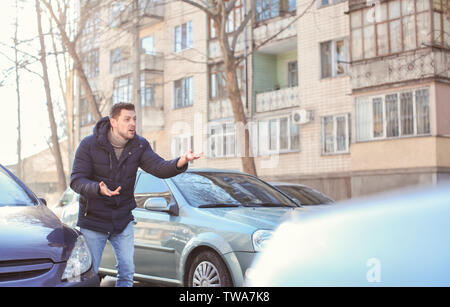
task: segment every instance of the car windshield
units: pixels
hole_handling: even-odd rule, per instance
[[[225,207],[248,206],[254,207],[258,206],[273,207],[297,207],[295,203],[287,197],[269,185],[254,177],[243,174],[207,172],[200,172],[192,173],[186,172],[173,177],[173,180],[186,199],[192,206],[205,208],[216,207]]]
[[[36,203],[27,193],[8,173],[3,167],[0,167],[0,207],[11,206],[34,206]]]
[[[295,198],[299,201],[301,205],[319,205],[324,204],[333,203],[334,201],[318,191],[307,187],[297,186],[281,186],[277,186],[277,187],[291,197]]]

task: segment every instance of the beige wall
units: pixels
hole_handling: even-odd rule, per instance
[[[450,136],[450,84],[436,82],[435,85],[436,116],[437,126],[436,131],[437,135],[443,135]]]

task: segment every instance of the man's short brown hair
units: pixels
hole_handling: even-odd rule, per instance
[[[124,109],[132,111],[135,111],[135,105],[131,103],[127,103],[121,102],[122,103],[113,104],[113,105],[110,112],[110,117],[112,118],[116,118],[121,115],[121,110]]]

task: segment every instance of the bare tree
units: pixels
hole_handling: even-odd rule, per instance
[[[40,6],[40,0],[35,0],[37,20],[39,38],[41,50],[40,55],[40,61],[42,66],[44,83],[45,90],[47,101],[47,106],[49,117],[51,132],[52,148],[52,152],[55,158],[56,164],[57,173],[58,181],[58,192],[62,193],[66,188],[66,180],[64,171],[63,166],[62,158],[59,143],[57,131],[57,126],[54,114],[53,107],[53,103],[51,94],[50,83],[48,73],[48,69],[46,59],[46,49],[44,36],[42,26],[42,14]]]
[[[225,68],[225,72],[226,88],[231,105],[235,122],[241,124],[245,127],[247,126],[247,121],[244,108],[242,102],[238,81],[237,70],[239,62],[235,52],[235,49],[239,35],[243,32],[246,26],[251,19],[251,10],[247,12],[242,22],[231,38],[231,44],[229,39],[229,35],[226,30],[226,26],[228,18],[234,7],[237,0],[233,0],[226,2],[223,0],[207,0],[203,1],[187,0],[180,0],[183,2],[193,6],[203,11],[213,22],[219,43]],[[256,169],[254,159],[250,152],[250,139],[249,130],[245,128],[244,142],[244,152],[241,158],[242,162],[243,171],[256,176]]]
[[[17,104],[18,113],[17,111],[18,121],[18,125],[17,130],[18,128],[17,151],[18,158],[17,169],[17,176],[23,179],[23,173],[22,150],[21,124],[21,99],[20,90],[19,73],[20,61],[19,63],[18,47],[19,43],[18,36],[18,31],[19,25],[18,21],[19,7],[19,0],[15,0],[15,6],[16,12],[15,21],[14,43],[15,77],[16,86]]]
[[[206,13],[207,17],[211,18],[215,30],[220,47],[225,68],[226,89],[232,108],[234,119],[236,123],[240,123],[243,127],[247,127],[247,121],[242,101],[238,82],[237,69],[240,63],[259,48],[276,38],[280,34],[287,29],[307,12],[313,5],[316,0],[311,0],[303,12],[297,15],[290,23],[283,27],[277,32],[263,41],[258,45],[254,47],[252,51],[247,53],[243,56],[236,53],[236,47],[240,34],[241,36],[252,19],[253,12],[253,8],[249,8],[246,12],[241,23],[233,33],[227,33],[226,27],[230,15],[238,0],[178,0],[195,7]],[[249,130],[245,128],[244,143],[244,151],[242,159],[242,163],[243,171],[255,175],[257,174],[254,159],[250,154],[250,147],[251,149]]]
[[[81,1],[81,6],[79,12],[79,17],[77,21],[77,29],[72,33],[73,29],[70,25],[70,21],[68,17],[68,11],[73,4],[74,0],[57,0],[56,3],[52,3],[48,0],[41,0],[41,1],[47,9],[51,17],[56,24],[60,34],[63,45],[66,47],[69,54],[73,61],[73,66],[88,101],[91,113],[95,120],[99,120],[102,116],[87,77],[83,68],[83,64],[78,51],[77,45],[82,35],[86,25],[93,13],[97,8],[97,1],[87,0]]]

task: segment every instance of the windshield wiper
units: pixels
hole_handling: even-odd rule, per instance
[[[279,203],[246,203],[245,206],[250,207],[260,207],[258,206],[265,207],[293,207],[295,206],[291,206]]]
[[[218,203],[214,203],[210,204],[202,204],[197,207],[200,208],[209,208],[226,207],[238,207],[241,205],[236,204]]]

